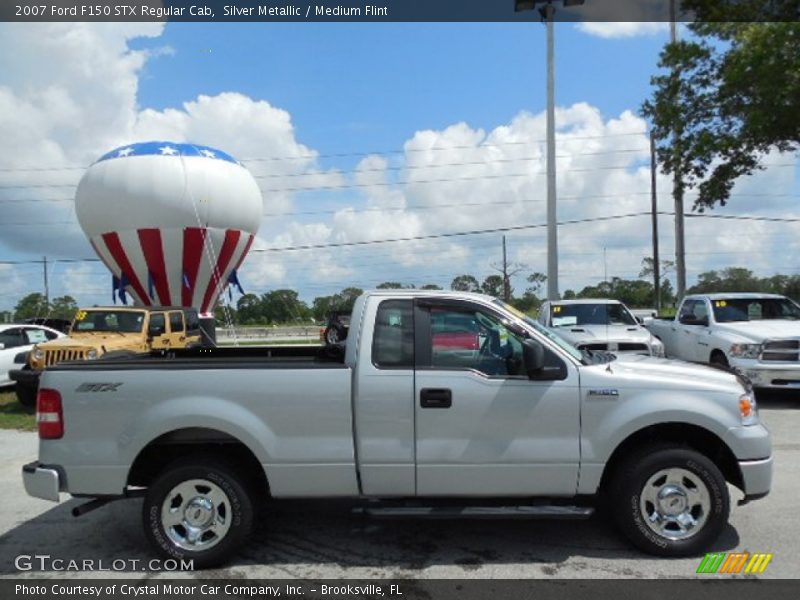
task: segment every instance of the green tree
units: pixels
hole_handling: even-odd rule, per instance
[[[362,289],[354,287],[349,287],[334,295],[317,297],[312,301],[311,314],[316,321],[326,321],[330,313],[334,311],[351,311],[357,298],[364,293]]]
[[[406,285],[399,282],[384,282],[376,286],[376,289],[413,289],[415,285],[411,284]]]
[[[769,280],[763,280],[754,276],[753,272],[748,269],[739,267],[730,267],[718,272],[713,270],[699,274],[697,284],[688,289],[688,293],[740,292],[762,292],[769,291]]]
[[[47,302],[43,294],[39,293],[31,293],[21,299],[17,304],[15,308],[15,320],[22,320],[37,317],[47,317],[50,311],[50,306]]]
[[[666,173],[677,173],[679,186],[698,190],[695,208],[700,210],[726,204],[736,179],[763,167],[761,160],[769,151],[792,152],[800,148],[800,25],[796,23],[797,1],[764,2],[733,0],[683,0],[683,8],[697,11],[698,22],[687,25],[693,34],[685,40],[667,45],[661,54],[659,66],[668,71],[652,78],[654,93],[642,106],[642,113],[652,121],[652,134],[658,145],[658,159]]]
[[[426,284],[420,287],[420,289],[425,290],[440,290],[444,289],[440,286],[435,284]]]
[[[278,289],[263,294],[260,299],[260,312],[269,324],[301,322],[310,318],[311,312],[307,305],[303,301],[299,299],[298,293],[294,290],[288,289]]]
[[[50,317],[63,319],[71,321],[79,308],[75,299],[67,294],[53,299],[50,311]]]
[[[477,279],[471,275],[463,274],[454,278],[451,283],[451,290],[469,292],[477,292],[481,291],[481,287]]]
[[[481,291],[485,294],[492,296],[496,298],[500,298],[503,296],[504,288],[504,278],[500,275],[490,275],[486,277],[481,285]]]
[[[244,325],[260,324],[264,318],[261,311],[260,299],[256,294],[248,293],[238,298],[236,306],[237,308],[237,323]]]

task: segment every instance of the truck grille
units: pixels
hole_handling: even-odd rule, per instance
[[[606,351],[610,349],[613,353],[615,351],[624,352],[635,352],[649,354],[650,352],[649,348],[646,344],[626,342],[616,343],[613,342],[609,343],[589,343],[580,345],[579,348],[590,350],[595,350]]]
[[[85,351],[77,349],[65,349],[61,350],[47,351],[45,357],[45,366],[49,366],[63,362],[70,361],[83,360]]]
[[[773,340],[764,342],[760,360],[765,361],[796,362],[800,359],[800,340]]]

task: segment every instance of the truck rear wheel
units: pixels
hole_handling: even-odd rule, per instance
[[[612,484],[613,513],[619,530],[636,546],[647,553],[663,556],[687,556],[701,553],[717,539],[728,519],[730,501],[725,479],[717,467],[706,456],[688,448],[671,446],[651,446],[631,456],[618,470]]]
[[[228,560],[242,545],[252,529],[253,517],[252,500],[242,477],[230,464],[211,457],[193,457],[178,461],[167,467],[148,488],[143,507],[143,522],[147,538],[160,554],[166,558],[191,560],[195,569],[216,566]]]

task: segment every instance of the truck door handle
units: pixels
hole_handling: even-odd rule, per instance
[[[442,388],[425,388],[420,391],[420,404],[421,408],[450,408],[452,405],[452,393],[450,389]]]

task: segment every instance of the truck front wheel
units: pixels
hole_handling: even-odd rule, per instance
[[[251,530],[253,521],[253,509],[252,500],[243,479],[231,465],[211,457],[199,459],[195,457],[178,461],[167,467],[148,488],[143,507],[143,519],[146,537],[164,558],[193,561],[193,569],[200,569],[218,565],[226,561],[241,547]]]
[[[717,539],[728,519],[730,501],[725,479],[713,462],[698,452],[684,447],[652,446],[632,455],[618,470],[612,484],[612,503],[616,522],[620,530],[635,546],[648,553],[663,556],[688,556],[703,552]]]
[[[15,387],[15,392],[19,403],[26,408],[36,408],[37,391],[37,387],[23,384],[18,382]]]

